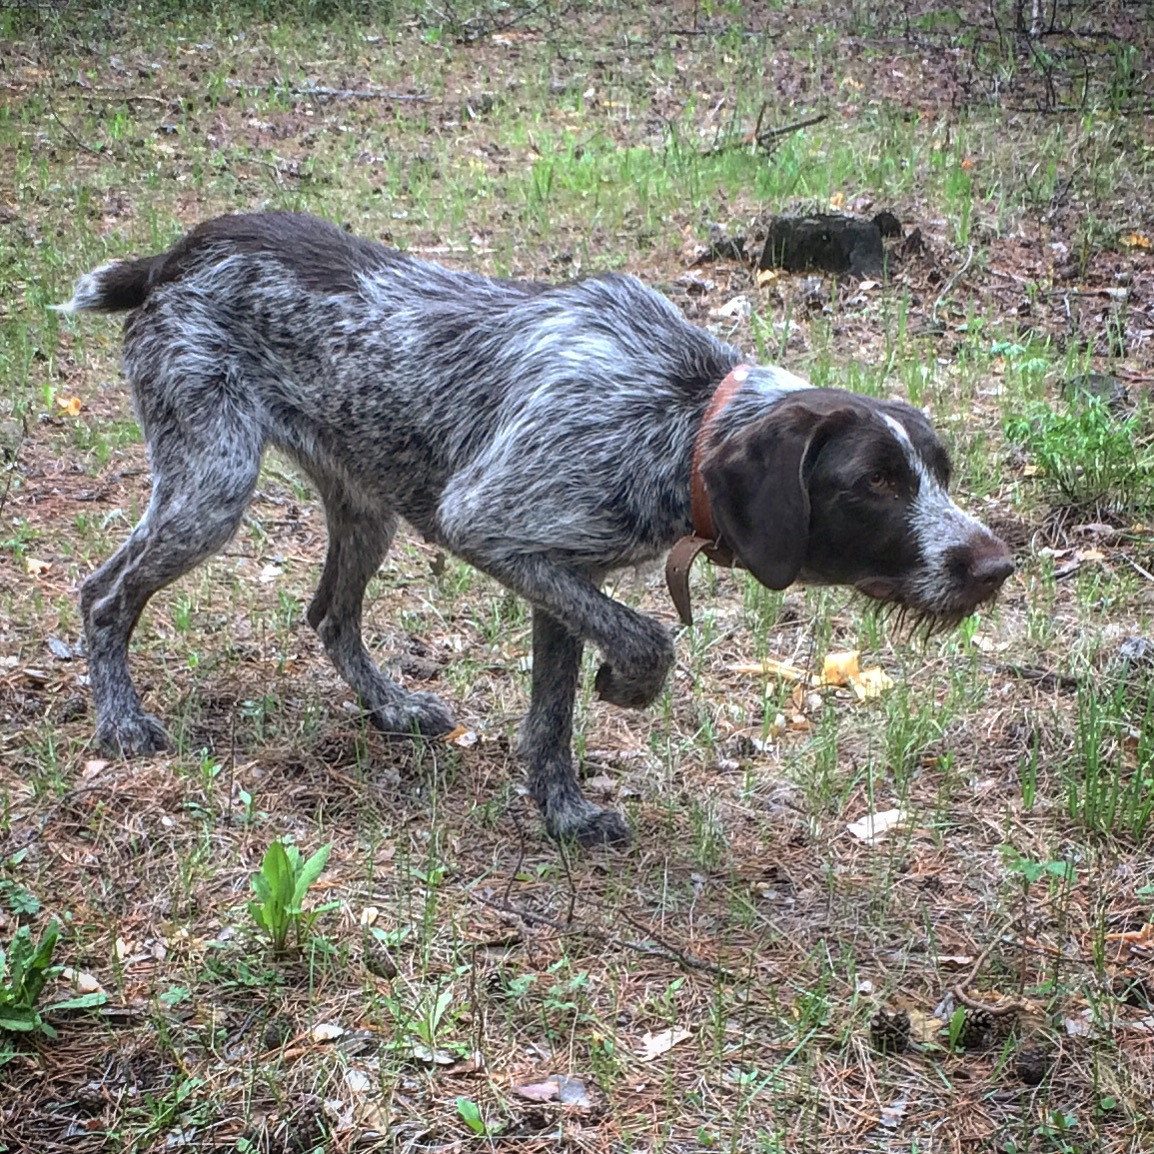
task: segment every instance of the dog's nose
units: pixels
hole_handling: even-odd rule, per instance
[[[971,567],[971,578],[978,585],[992,592],[998,590],[1015,569],[1015,565],[1005,545],[998,541],[995,548],[979,554],[974,560]]]

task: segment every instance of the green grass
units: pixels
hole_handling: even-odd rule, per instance
[[[1118,238],[1143,229],[1153,164],[1139,114],[1150,44],[1063,6],[1054,36],[1015,37],[1009,2],[890,13],[876,7],[589,4],[254,2],[123,8],[78,3],[0,10],[7,96],[0,106],[0,942],[60,921],[59,960],[101,983],[109,1008],[52,1015],[53,1044],[20,1044],[0,1074],[0,1143],[14,1149],[146,1150],[184,1144],[231,1150],[583,1145],[673,1151],[929,1150],[943,1143],[995,1150],[1136,1151],[1150,1143],[1141,958],[1118,934],[1142,928],[1154,881],[1146,850],[1153,806],[1147,669],[1117,655],[1121,638],[1149,635],[1148,416],[1141,399],[1150,256]],[[369,729],[302,618],[324,554],[324,519],[289,464],[267,460],[247,523],[222,555],[153,599],[134,638],[133,664],[148,705],[168,721],[179,752],[126,766],[93,750],[83,656],[58,657],[47,639],[77,643],[76,584],[123,539],[147,501],[147,465],[116,364],[118,325],[50,313],[79,273],[110,257],[164,247],[203,216],[263,206],[312,210],[420,254],[487,273],[555,279],[611,268],[637,273],[753,354],[830,384],[925,405],[953,451],[961,501],[1012,540],[1019,565],[999,608],[923,645],[839,590],[763,591],[745,574],[701,568],[694,576],[695,628],[680,633],[676,674],[652,711],[624,714],[594,699],[588,653],[575,734],[592,793],[624,808],[638,836],[628,852],[571,855],[544,839],[513,752],[526,701],[529,636],[526,608],[470,568],[404,535],[371,586],[364,622],[371,649],[408,683],[444,695],[469,733],[460,744],[391,745]],[[732,261],[691,265],[712,226],[752,236],[762,214],[835,205],[866,214],[888,207],[928,245],[886,285],[765,283]],[[251,878],[276,840],[334,849],[313,889],[320,914],[295,955],[272,958],[246,907]],[[896,682],[878,701],[734,670],[768,658],[818,672],[827,652],[851,648]],[[961,1049],[954,985],[965,979],[970,996],[1023,999],[988,1050]],[[871,1047],[868,1022],[881,1007],[911,1011],[918,1048],[885,1056]],[[1132,410],[1074,402],[1060,384],[1092,370],[1128,383]],[[774,126],[826,111],[822,123],[783,137],[770,157],[739,145],[764,104]],[[556,1073],[582,1079],[590,1107],[533,1102],[518,1090]],[[657,575],[617,578],[616,596],[673,623]],[[869,812],[901,807],[908,821],[873,846],[847,830]],[[1037,1042],[1057,1060],[1039,1088],[1015,1074],[1021,1047]],[[688,1030],[667,1052],[646,1059],[644,1036]]]

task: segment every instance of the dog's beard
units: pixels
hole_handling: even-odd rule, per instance
[[[908,637],[927,641],[934,636],[947,633],[984,606],[994,604],[996,593],[980,601],[952,602],[945,599],[927,599],[914,581],[913,588],[887,579],[870,579],[857,583],[854,587],[857,592],[867,598],[876,615]]]

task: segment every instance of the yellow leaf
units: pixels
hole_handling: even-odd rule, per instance
[[[78,416],[83,406],[83,401],[78,397],[73,396],[69,397],[56,397],[56,403],[59,408],[72,417]]]
[[[845,201],[845,192],[839,191],[832,194],[830,198],[830,207],[836,209],[840,209],[844,207]]]
[[[844,686],[850,683],[859,676],[859,663],[860,651],[850,651],[832,652],[824,658],[821,680],[822,684],[837,687]]]
[[[770,268],[771,269],[762,269],[757,272],[757,283],[758,287],[763,287],[773,282],[780,277],[779,270]]]
[[[1123,247],[1147,249],[1151,248],[1151,239],[1144,234],[1137,232],[1130,232],[1120,237],[1120,242]]]
[[[853,679],[851,683],[858,696],[862,699],[870,699],[878,697],[893,687],[894,681],[884,672],[880,666],[875,666],[862,671],[859,676]]]

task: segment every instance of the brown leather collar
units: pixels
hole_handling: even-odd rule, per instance
[[[693,562],[702,551],[715,564],[730,568],[737,562],[732,550],[719,539],[701,469],[706,445],[713,423],[740,389],[748,376],[750,366],[742,364],[735,367],[716,388],[707,406],[693,446],[690,483],[691,517],[694,533],[676,542],[668,556],[666,566],[667,585],[683,625],[693,625],[688,580]]]

